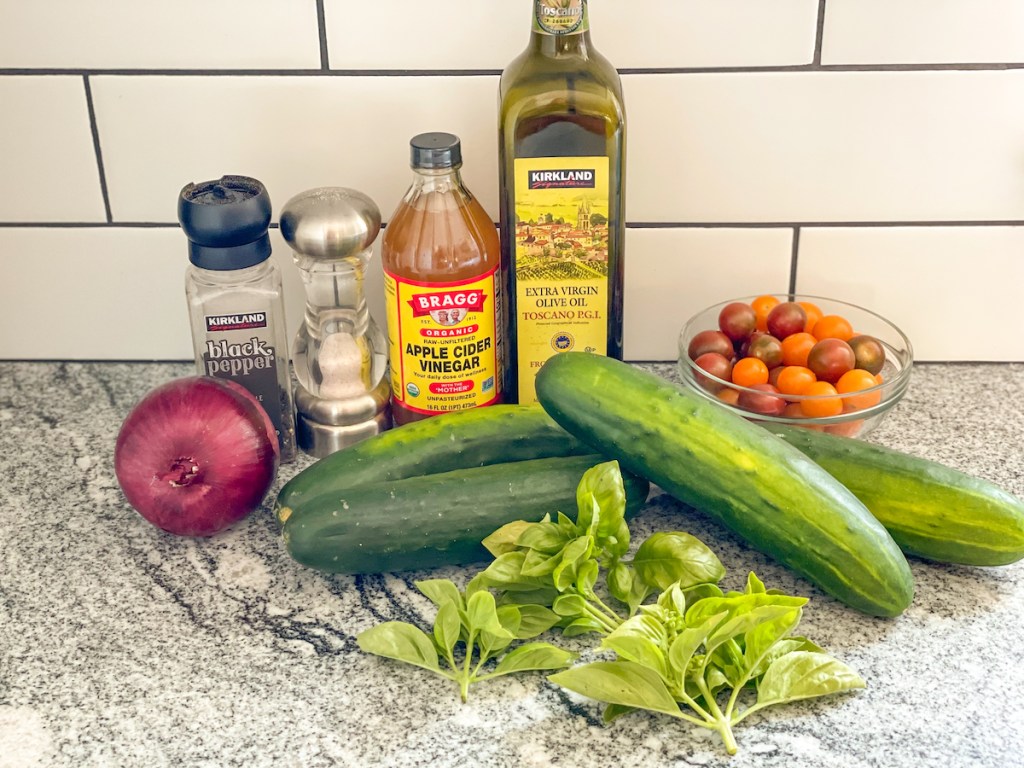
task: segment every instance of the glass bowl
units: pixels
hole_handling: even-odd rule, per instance
[[[885,353],[885,362],[878,375],[882,383],[856,392],[832,395],[808,395],[770,394],[785,401],[785,409],[781,416],[740,407],[764,397],[766,393],[714,376],[696,365],[688,353],[691,339],[702,330],[719,330],[719,314],[726,305],[735,302],[749,303],[758,297],[742,297],[721,302],[699,312],[687,321],[679,336],[679,370],[684,386],[717,403],[728,410],[749,420],[769,425],[780,424],[809,428],[850,437],[863,437],[880,424],[890,409],[902,398],[908,387],[913,364],[912,344],[899,328],[878,314],[859,306],[830,298],[793,294],[775,294],[779,301],[811,302],[821,309],[823,315],[840,315],[849,321],[856,335],[870,335],[881,343]],[[828,416],[807,416],[803,412],[820,413],[824,410],[835,410],[835,399],[841,402],[841,412]]]

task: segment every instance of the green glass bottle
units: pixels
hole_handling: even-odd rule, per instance
[[[618,71],[591,45],[587,0],[534,0],[532,32],[528,47],[504,70],[500,84],[500,162],[502,263],[507,275],[509,401],[536,403],[534,378],[546,359],[570,349],[591,351],[622,359],[624,196],[626,119]]]

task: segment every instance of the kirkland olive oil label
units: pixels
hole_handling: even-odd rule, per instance
[[[535,17],[534,30],[543,34],[558,35],[574,34],[588,31],[589,23],[586,0],[535,0]]]
[[[515,226],[516,346],[518,361],[519,403],[536,403],[534,379],[542,364],[554,354],[571,350],[605,353],[608,345],[609,267],[609,161],[607,157],[518,158],[515,160]]]
[[[393,397],[409,410],[430,415],[488,405],[496,401],[500,393],[500,349],[497,268],[472,280],[450,283],[425,283],[409,280],[385,271],[385,283]]]

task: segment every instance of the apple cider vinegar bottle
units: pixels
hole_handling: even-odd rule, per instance
[[[534,0],[531,38],[526,50],[507,66],[501,78],[499,127],[502,260],[507,273],[509,401],[536,403],[534,377],[550,356],[572,349],[622,358],[625,114],[618,71],[592,46],[586,0]]]

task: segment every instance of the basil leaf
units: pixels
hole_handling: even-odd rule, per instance
[[[356,639],[360,648],[365,652],[415,665],[435,672],[440,671],[436,649],[430,637],[420,629],[408,623],[391,621],[375,626],[359,634]]]
[[[561,595],[553,602],[552,608],[555,613],[562,617],[572,617],[586,614],[586,601],[581,595],[570,593]]]
[[[580,694],[596,700],[621,706],[645,709],[677,716],[681,714],[679,707],[660,676],[654,671],[635,663],[627,661],[600,661],[567,670],[548,677],[552,682]]]
[[[624,563],[620,562],[616,562],[607,573],[606,578],[606,585],[610,594],[616,599],[624,603],[628,603],[628,598],[633,582],[633,573],[629,567]]]
[[[543,605],[531,604],[518,605],[521,621],[516,634],[516,639],[530,639],[552,628],[561,620],[561,616]]]
[[[686,605],[686,599],[685,594],[677,582],[661,593],[658,598],[657,603],[658,606],[680,616],[685,615]]]
[[[469,629],[473,632],[488,632],[499,637],[511,638],[512,634],[501,625],[498,615],[495,599],[490,592],[482,591],[474,594],[467,602],[466,612]]]
[[[778,616],[760,624],[747,631],[744,636],[743,669],[744,673],[751,676],[774,646],[793,631],[800,622],[802,614],[802,608],[790,608]]]
[[[552,574],[562,560],[562,554],[559,552],[552,556],[537,550],[530,549],[526,554],[521,571],[522,575],[531,578],[540,578]]]
[[[434,622],[433,633],[439,647],[449,656],[460,638],[462,626],[458,608],[454,602],[446,602],[439,610]]]
[[[624,519],[626,504],[625,492],[618,462],[610,461],[592,467],[583,476],[577,488],[577,502],[580,512],[577,522],[579,527],[600,539],[604,539],[615,535],[619,530],[619,523]],[[584,509],[589,513],[595,504],[598,512],[590,515],[590,519],[585,518]]]
[[[748,611],[740,613],[720,623],[714,630],[705,642],[706,652],[711,654],[716,648],[739,635],[744,635],[760,625],[788,615],[795,609],[791,607],[778,605],[762,605]]]
[[[529,643],[518,647],[503,656],[492,673],[488,677],[508,674],[523,671],[554,670],[566,668],[579,655],[546,643]]]
[[[640,545],[632,563],[638,575],[648,584],[662,590],[667,589],[677,581],[682,589],[708,582],[717,582],[725,575],[725,569],[712,551],[697,538],[682,532],[659,532],[652,535]]]
[[[559,511],[557,514],[557,524],[565,537],[568,539],[574,538],[580,534],[580,533],[575,522],[563,513]]]
[[[465,598],[467,599],[477,592],[488,589],[487,579],[483,572],[478,572],[470,581],[467,585],[465,591]]]
[[[507,588],[507,585],[514,584],[521,580],[523,565],[527,554],[520,551],[515,551],[503,554],[497,557],[479,576],[486,584],[498,588]]]
[[[805,651],[794,651],[779,658],[769,666],[759,684],[757,707],[816,697],[866,687],[863,679],[843,663],[825,654]]]
[[[577,567],[581,562],[589,557],[593,547],[593,538],[589,535],[576,538],[565,547],[561,555],[562,560],[554,570],[552,576],[556,588],[563,591],[576,581]]]
[[[602,632],[605,630],[598,621],[588,616],[584,616],[574,620],[563,628],[562,633],[565,637],[574,637],[592,632]]]
[[[763,593],[767,592],[765,586],[761,580],[751,570],[748,574],[746,589],[746,594]]]
[[[595,596],[594,589],[599,576],[599,567],[598,562],[592,559],[587,559],[578,566],[576,582],[578,590],[584,595],[591,598]]]
[[[418,590],[440,608],[447,603],[454,603],[456,607],[464,609],[464,602],[458,587],[448,579],[434,579],[414,582]]]
[[[663,679],[667,681],[669,677],[669,668],[665,654],[657,644],[650,639],[638,634],[618,634],[621,627],[605,637],[601,644],[602,648],[614,651],[619,658],[636,663],[654,671]]]
[[[734,615],[764,606],[801,607],[807,603],[807,598],[767,594],[750,594],[737,593],[733,596],[715,597],[707,597],[694,602],[687,610],[685,618],[687,625],[691,626],[699,623],[709,616],[723,612]]]
[[[710,617],[701,624],[695,627],[688,627],[678,634],[671,644],[668,657],[671,667],[681,680],[684,679],[690,662],[697,650],[705,641],[708,635],[725,614],[720,614]]]
[[[636,711],[636,708],[617,704],[608,704],[605,708],[602,715],[602,719],[605,724],[610,723],[623,715]]]
[[[501,527],[482,540],[482,544],[494,558],[516,550],[516,543],[520,535],[533,524],[526,521],[513,521]]]
[[[524,528],[521,532],[515,543],[517,547],[524,547],[550,555],[558,553],[569,541],[556,523],[535,523]]]

